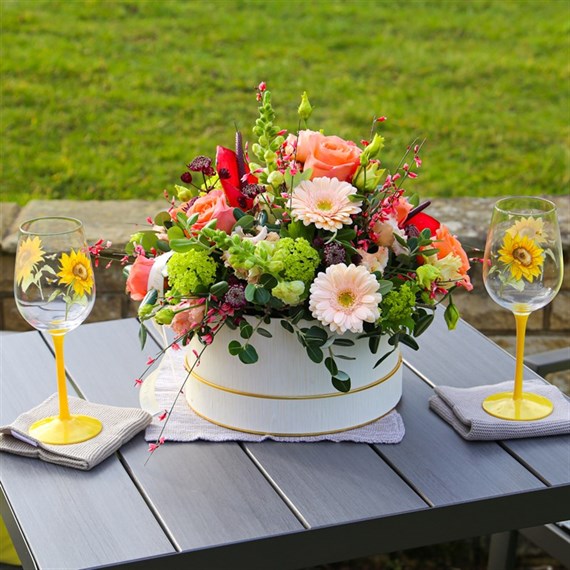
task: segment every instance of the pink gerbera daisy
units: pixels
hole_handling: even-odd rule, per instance
[[[332,232],[352,223],[351,216],[360,212],[362,201],[351,201],[350,196],[357,193],[357,189],[348,183],[340,181],[336,178],[321,177],[303,181],[294,189],[292,197],[292,218],[303,220],[304,225],[315,224],[316,228],[324,229]]]
[[[309,308],[315,318],[335,332],[343,333],[347,331],[358,333],[363,331],[363,322],[375,322],[380,315],[378,306],[383,296],[378,292],[379,286],[377,279],[364,267],[341,263],[328,267],[325,273],[320,272],[310,287]]]

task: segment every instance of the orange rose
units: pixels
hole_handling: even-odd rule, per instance
[[[451,254],[457,256],[461,261],[461,265],[458,271],[463,278],[458,284],[470,291],[473,287],[467,274],[467,273],[470,268],[468,257],[458,239],[450,233],[449,229],[443,224],[436,230],[436,234],[434,240],[434,247],[438,248],[437,258],[442,259]]]
[[[192,231],[199,231],[213,219],[217,219],[216,229],[222,230],[229,234],[236,221],[233,212],[233,208],[228,205],[225,195],[224,190],[213,190],[193,202],[186,212],[189,219],[193,214],[198,214],[198,219],[192,226]],[[175,218],[177,213],[181,209],[176,209],[171,212],[172,217]]]
[[[197,305],[196,302],[184,301],[174,307],[174,311],[183,310],[180,312],[176,313],[170,325],[176,337],[180,337],[192,330],[199,327],[201,324],[205,314],[205,305]]]
[[[126,290],[134,301],[141,301],[145,296],[148,291],[148,283],[151,270],[155,262],[155,259],[149,259],[142,255],[136,257],[133,265],[130,270],[126,285]]]
[[[402,197],[395,201],[393,205],[396,218],[397,222],[399,226],[405,221],[409,213],[413,209],[413,205],[409,203],[405,197]]]
[[[347,181],[351,179],[360,163],[360,155],[362,151],[353,142],[344,140],[336,136],[325,136],[319,132],[305,130],[300,132],[297,143],[297,150],[296,159],[304,164],[305,169],[312,168],[311,179],[322,177],[336,178],[341,181]]]

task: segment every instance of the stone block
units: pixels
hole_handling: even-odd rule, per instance
[[[11,295],[13,291],[14,278],[15,258],[14,254],[7,254],[0,252],[0,293],[6,293]]]
[[[17,217],[20,207],[18,204],[9,202],[0,202],[0,240],[3,240],[12,226],[14,221]]]
[[[515,321],[512,313],[496,304],[486,293],[479,294],[473,293],[454,295],[454,302],[459,309],[462,318],[479,330],[486,333],[504,331],[515,331]],[[540,331],[544,329],[544,309],[532,313],[529,318],[527,326],[527,330],[532,331]]]
[[[107,261],[105,260],[100,260],[99,267],[94,268],[94,273],[97,290],[103,292],[124,293],[126,279],[123,275],[123,268],[118,261],[114,261],[109,268],[105,268]]]
[[[88,243],[92,244],[101,238],[112,242],[115,250],[122,251],[130,235],[140,229],[148,229],[147,216],[154,216],[157,212],[168,208],[168,203],[164,200],[147,201],[143,200],[80,201],[72,200],[33,200],[21,209],[12,223],[2,241],[2,248],[6,251],[15,252],[17,241],[17,231],[20,224],[27,219],[43,216],[71,216],[82,220],[84,224]]]
[[[138,308],[141,303],[132,300],[125,294],[123,301],[123,317],[138,317]]]
[[[564,290],[560,291],[552,302],[550,316],[550,330],[555,331],[566,331],[570,334],[570,291]]]

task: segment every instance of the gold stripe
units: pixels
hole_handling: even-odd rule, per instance
[[[355,389],[348,392],[338,392],[313,395],[285,396],[286,395],[269,395],[245,392],[221,386],[214,383],[203,378],[193,371],[191,375],[194,379],[217,390],[223,391],[242,396],[267,399],[286,400],[308,400],[344,396],[367,390],[380,384],[392,377],[398,370],[402,363],[402,357],[400,353],[396,365],[388,374],[373,382],[364,386]],[[186,360],[185,366],[188,371],[188,364]]]
[[[303,437],[318,436],[338,433],[360,428],[373,423],[379,420],[387,415],[396,408],[393,408],[387,412],[376,418],[366,422],[345,428],[322,432],[302,433],[278,433],[258,431],[242,429],[231,426],[215,421],[196,411],[193,407],[188,404],[192,411],[197,415],[203,419],[220,427],[244,433],[279,437]]]

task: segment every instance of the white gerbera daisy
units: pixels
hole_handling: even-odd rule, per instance
[[[315,179],[302,181],[293,191],[292,200],[292,218],[302,220],[304,225],[315,224],[316,228],[328,230],[333,232],[340,229],[345,225],[352,224],[351,216],[361,211],[361,201],[351,201],[350,196],[357,193],[357,189],[346,182],[342,182],[335,178],[320,177]]]
[[[321,271],[310,287],[309,307],[314,317],[324,325],[329,326],[333,332],[343,333],[347,331],[358,333],[363,331],[363,322],[374,322],[380,317],[379,306],[382,296],[378,291],[379,285],[375,277],[363,266],[347,265],[342,263],[327,267],[325,274]]]

